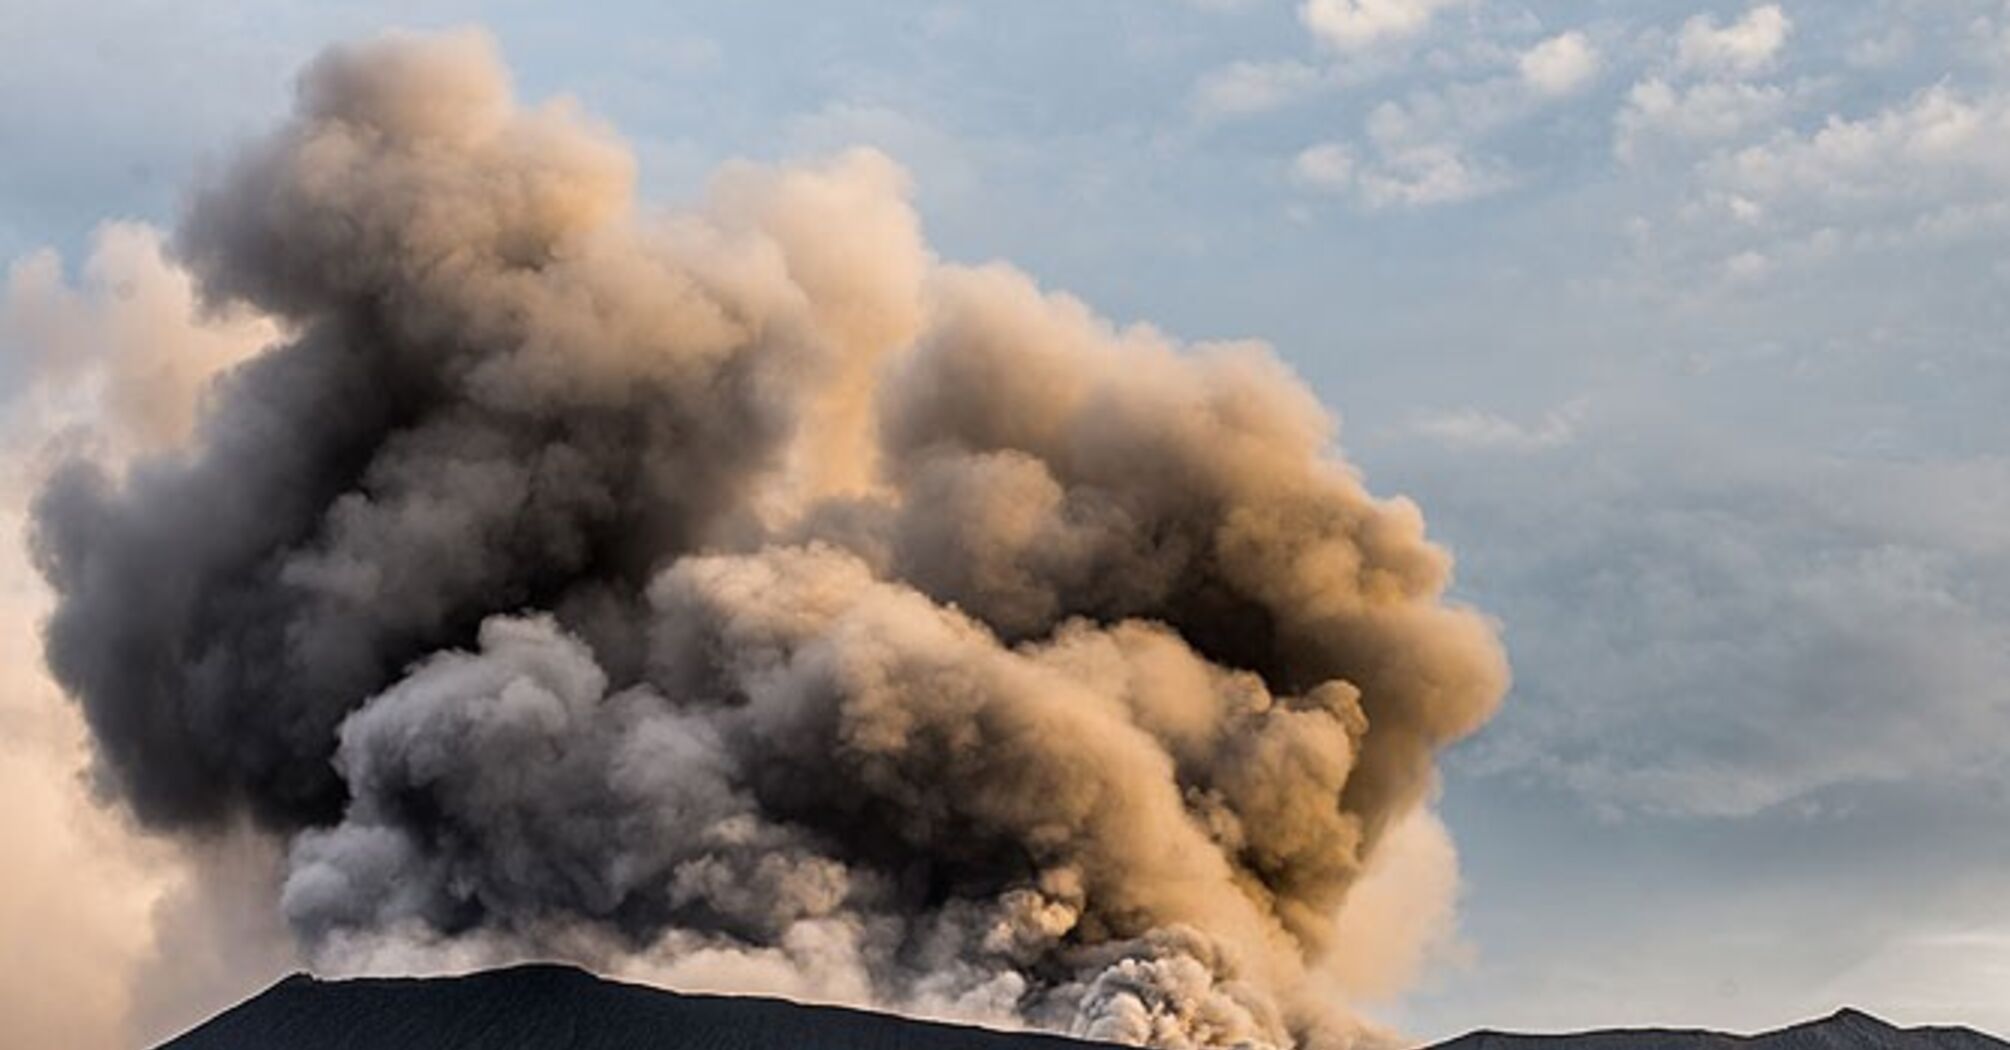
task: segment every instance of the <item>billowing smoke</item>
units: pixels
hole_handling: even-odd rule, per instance
[[[248,819],[291,842],[282,910],[311,957],[335,967],[559,956],[626,970],[798,975],[782,990],[1173,1047],[1329,1045],[1352,1037],[1320,974],[1345,941],[1348,893],[1433,789],[1433,752],[1484,721],[1505,687],[1505,662],[1487,620],[1442,600],[1450,565],[1409,502],[1374,500],[1333,452],[1330,417],[1261,346],[1176,346],[1148,328],[1117,329],[1009,268],[945,266],[927,253],[898,168],[866,151],[811,169],[730,168],[696,214],[649,215],[633,202],[631,160],[611,134],[564,103],[519,109],[486,40],[461,33],[333,48],[305,71],[294,118],[197,191],[177,243],[206,297],[269,314],[289,335],[215,381],[187,447],[112,472],[82,457],[55,473],[36,504],[35,556],[60,599],[45,631],[48,666],[86,713],[104,782],[150,827],[195,836]]]

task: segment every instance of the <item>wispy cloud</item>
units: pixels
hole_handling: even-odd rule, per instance
[[[1596,76],[1601,64],[1599,52],[1583,32],[1574,30],[1549,37],[1521,53],[1517,61],[1518,68],[1524,81],[1538,93],[1550,96],[1568,95],[1584,87]]]
[[[1322,83],[1322,73],[1312,65],[1292,60],[1266,62],[1239,61],[1204,74],[1196,84],[1190,102],[1193,112],[1204,118],[1231,117],[1271,111],[1299,100],[1316,91]]]
[[[1683,25],[1678,41],[1676,58],[1677,66],[1686,70],[1747,76],[1762,71],[1772,65],[1785,43],[1793,24],[1776,3],[1752,9],[1735,22],[1721,26],[1709,15],[1695,15]]]
[[[1321,43],[1343,52],[1357,51],[1416,36],[1424,30],[1438,11],[1454,6],[1463,0],[1304,0],[1299,9],[1301,21]]]
[[[1446,412],[1424,414],[1414,419],[1409,429],[1414,433],[1452,449],[1484,449],[1523,452],[1555,448],[1574,440],[1589,403],[1579,400],[1548,411],[1532,422],[1521,422],[1477,408],[1467,408]]]

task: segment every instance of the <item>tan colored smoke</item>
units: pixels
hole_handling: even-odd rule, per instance
[[[1417,845],[1437,749],[1482,724],[1506,686],[1506,666],[1488,621],[1443,599],[1451,564],[1409,502],[1375,500],[1334,452],[1331,417],[1257,344],[1182,346],[1148,328],[1119,329],[1005,266],[946,266],[926,251],[897,166],[867,151],[805,169],[729,168],[696,213],[648,214],[632,199],[632,163],[616,138],[565,103],[520,109],[485,38],[465,33],[336,47],[307,69],[294,117],[197,195],[179,242],[206,296],[269,313],[290,334],[216,387],[188,454],[109,473],[82,457],[56,473],[37,502],[37,554],[60,599],[47,632],[50,669],[83,706],[105,779],[149,826],[194,835],[248,818],[291,845],[282,906],[310,954],[332,968],[430,967],[557,955],[688,984],[752,987],[1174,1047],[1340,1045],[1364,1031],[1339,1000],[1379,994],[1442,929],[1450,850]],[[1391,863],[1432,875],[1422,897],[1388,889]],[[1391,913],[1385,923],[1354,910],[1357,885]]]

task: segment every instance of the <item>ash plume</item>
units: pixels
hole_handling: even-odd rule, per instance
[[[287,336],[215,380],[188,446],[112,471],[80,457],[54,474],[35,505],[34,553],[58,600],[45,636],[48,666],[87,716],[102,781],[153,829],[197,837],[248,819],[290,843],[282,910],[311,957],[330,967],[450,965],[538,955],[754,986],[794,976],[783,990],[1170,1047],[1344,1045],[1362,1030],[1323,991],[1322,966],[1347,948],[1339,915],[1393,833],[1429,801],[1435,750],[1481,725],[1506,688],[1506,664],[1488,621],[1443,599],[1451,564],[1408,501],[1374,499],[1333,451],[1330,416],[1260,345],[1179,346],[1148,328],[1119,329],[1005,266],[947,266],[927,252],[898,167],[864,150],[809,168],[729,167],[698,211],[659,215],[636,204],[631,159],[613,134],[563,102],[520,108],[486,39],[400,36],[330,49],[303,72],[293,117],[197,190],[176,243],[207,298],[268,314]]]

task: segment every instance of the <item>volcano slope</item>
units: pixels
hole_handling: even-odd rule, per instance
[[[891,1015],[748,996],[685,995],[602,979],[569,966],[527,965],[456,977],[323,980],[297,973],[158,1049],[163,1050],[670,1050],[762,1050],[773,1047],[812,1050],[1091,1050],[1102,1045],[1032,1033],[1012,1033],[910,1020]]]

